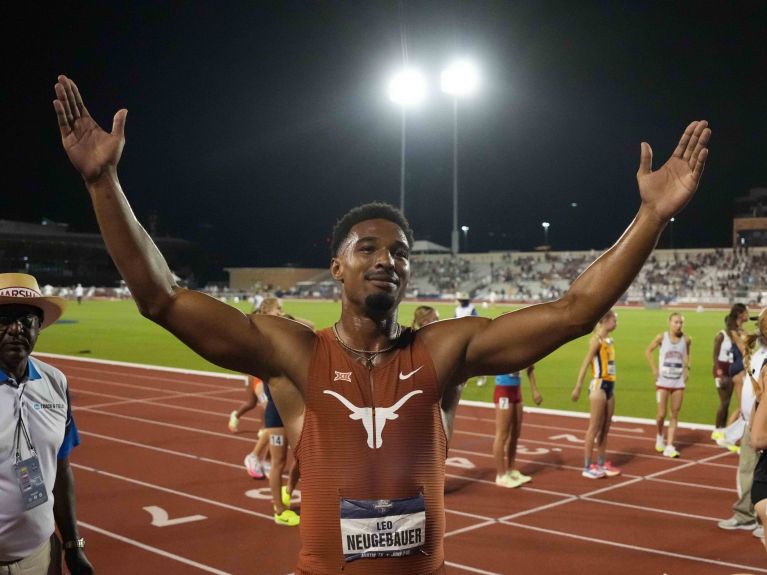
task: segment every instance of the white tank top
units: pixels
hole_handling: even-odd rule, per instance
[[[729,363],[733,363],[734,358],[733,357],[732,347],[733,343],[727,331],[728,330],[721,330],[720,332],[723,336],[717,359],[717,361]]]
[[[678,342],[672,343],[668,332],[664,332],[659,354],[659,373],[657,385],[663,387],[684,387],[683,377],[685,357],[686,357],[686,342],[684,336],[680,337]]]
[[[767,359],[767,348],[763,342],[759,339],[759,346],[752,355],[746,378],[743,383],[741,395],[741,412],[747,424],[749,423],[753,406],[755,401],[755,396],[753,388],[752,378],[758,378],[763,364]]]

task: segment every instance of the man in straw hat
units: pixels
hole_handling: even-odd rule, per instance
[[[397,311],[409,283],[413,233],[402,213],[387,204],[368,204],[352,209],[336,223],[331,242],[330,272],[341,288],[341,318],[330,328],[315,331],[293,320],[257,314],[247,315],[215,299],[177,285],[164,258],[135,217],[119,181],[117,168],[125,141],[126,109],[115,114],[111,133],[104,132],[91,117],[74,82],[59,75],[54,103],[63,146],[87,187],[108,250],[141,311],[207,359],[229,369],[269,379],[273,397],[300,464],[302,488],[301,529],[302,546],[295,575],[338,573],[349,575],[438,575],[445,572],[444,539],[445,531],[444,482],[447,436],[444,424],[454,415],[459,387],[470,376],[511,372],[527,367],[566,342],[588,332],[630,285],[668,222],[692,197],[702,175],[710,132],[705,121],[690,123],[668,162],[653,172],[651,147],[643,142],[637,179],[642,202],[636,218],[619,240],[580,276],[561,299],[491,318],[469,317],[433,323],[414,332],[398,324]]]
[[[63,538],[66,564],[73,575],[94,573],[83,551],[84,543],[78,532],[75,510],[74,481],[68,458],[69,453],[80,442],[71,412],[67,380],[63,373],[54,367],[30,357],[40,331],[55,322],[63,313],[66,303],[61,297],[42,297],[36,278],[26,274],[0,273],[0,450],[0,574],[20,573],[35,575],[60,572],[60,544],[54,533],[54,522]]]

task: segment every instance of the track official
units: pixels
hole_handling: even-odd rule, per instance
[[[64,541],[64,558],[72,575],[91,574],[95,571],[84,554],[84,541],[78,534],[75,510],[74,481],[68,458],[70,452],[80,442],[71,411],[67,380],[62,372],[54,367],[30,357],[40,331],[55,322],[62,315],[66,302],[60,297],[42,297],[36,278],[25,274],[7,273],[0,275],[0,575],[42,575],[61,572],[61,546],[54,530],[56,525]]]

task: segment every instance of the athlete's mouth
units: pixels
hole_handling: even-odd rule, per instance
[[[373,274],[366,277],[369,281],[392,284],[396,286],[399,285],[399,280],[396,276],[385,274]]]

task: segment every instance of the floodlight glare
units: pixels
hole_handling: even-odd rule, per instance
[[[467,232],[470,230],[469,226],[464,225],[461,227],[462,231]]]
[[[467,60],[457,60],[441,73],[441,87],[442,91],[456,97],[469,95],[475,92],[479,83],[479,75],[477,69],[472,63]]]
[[[390,99],[394,102],[404,107],[410,107],[418,104],[425,99],[426,93],[426,82],[422,74],[416,69],[411,68],[402,70],[393,76],[388,85],[388,94]]]
[[[542,226],[544,229],[548,229],[550,225],[550,223],[548,222],[542,222]]]

